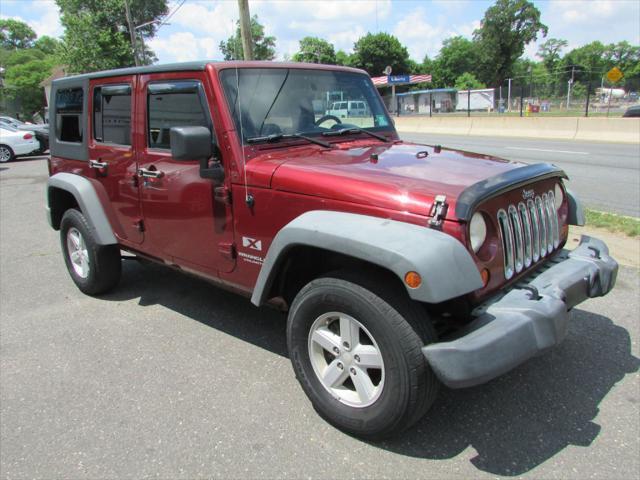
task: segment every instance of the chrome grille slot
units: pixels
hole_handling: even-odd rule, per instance
[[[515,243],[515,271],[518,273],[522,271],[524,264],[524,241],[523,228],[521,220],[517,210],[513,205],[510,205],[508,211],[508,216],[513,230]]]
[[[509,205],[498,211],[497,216],[503,249],[504,261],[504,273],[507,280],[553,252],[560,244],[560,233],[558,216],[555,206],[554,192],[550,191],[525,202],[521,202],[516,205]]]
[[[522,223],[523,227],[524,239],[524,265],[526,269],[531,265],[532,261],[532,226],[528,210],[524,203],[520,202],[518,206],[518,210]]]
[[[504,256],[504,270],[506,279],[510,279],[514,273],[514,242],[513,235],[508,216],[505,210],[502,209],[498,211],[497,216],[502,239]]]

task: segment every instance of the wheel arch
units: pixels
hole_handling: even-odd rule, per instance
[[[49,223],[55,230],[59,230],[61,221],[65,211],[71,208],[79,208],[96,234],[97,243],[101,245],[112,245],[118,243],[98,195],[90,181],[78,175],[66,173],[58,173],[49,178],[47,185],[47,206]]]
[[[423,279],[422,285],[414,289],[404,286],[411,299],[428,303],[439,303],[465,294],[482,287],[483,283],[475,263],[463,245],[454,238],[441,232],[416,225],[369,216],[333,211],[312,211],[299,216],[280,230],[272,242],[258,277],[251,300],[256,305],[261,305],[280,291],[293,262],[304,263],[297,269],[304,272],[307,268],[306,261],[314,265],[320,263],[322,268],[318,270],[308,269],[315,273],[325,273],[335,269],[333,263],[352,265],[356,268],[366,266],[390,273],[404,285],[403,278],[408,271],[417,271]]]

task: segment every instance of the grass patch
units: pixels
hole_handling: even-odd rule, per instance
[[[624,216],[587,209],[586,212],[586,225],[589,226],[606,229],[613,232],[621,232],[631,237],[636,237],[640,236],[640,219],[632,217]]]

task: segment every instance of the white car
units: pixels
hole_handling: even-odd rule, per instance
[[[15,129],[6,125],[0,125],[0,162],[7,162],[14,159],[16,156],[27,155],[40,150],[40,143],[36,138],[34,132]]]

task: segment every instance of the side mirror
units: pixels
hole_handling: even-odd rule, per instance
[[[170,130],[170,141],[172,156],[175,160],[182,161],[199,161],[200,165],[200,176],[203,178],[210,178],[216,181],[216,183],[221,183],[224,178],[224,171],[222,166],[218,160],[210,161],[216,149],[211,134],[208,128],[201,126],[186,126],[182,127],[172,127]]]

